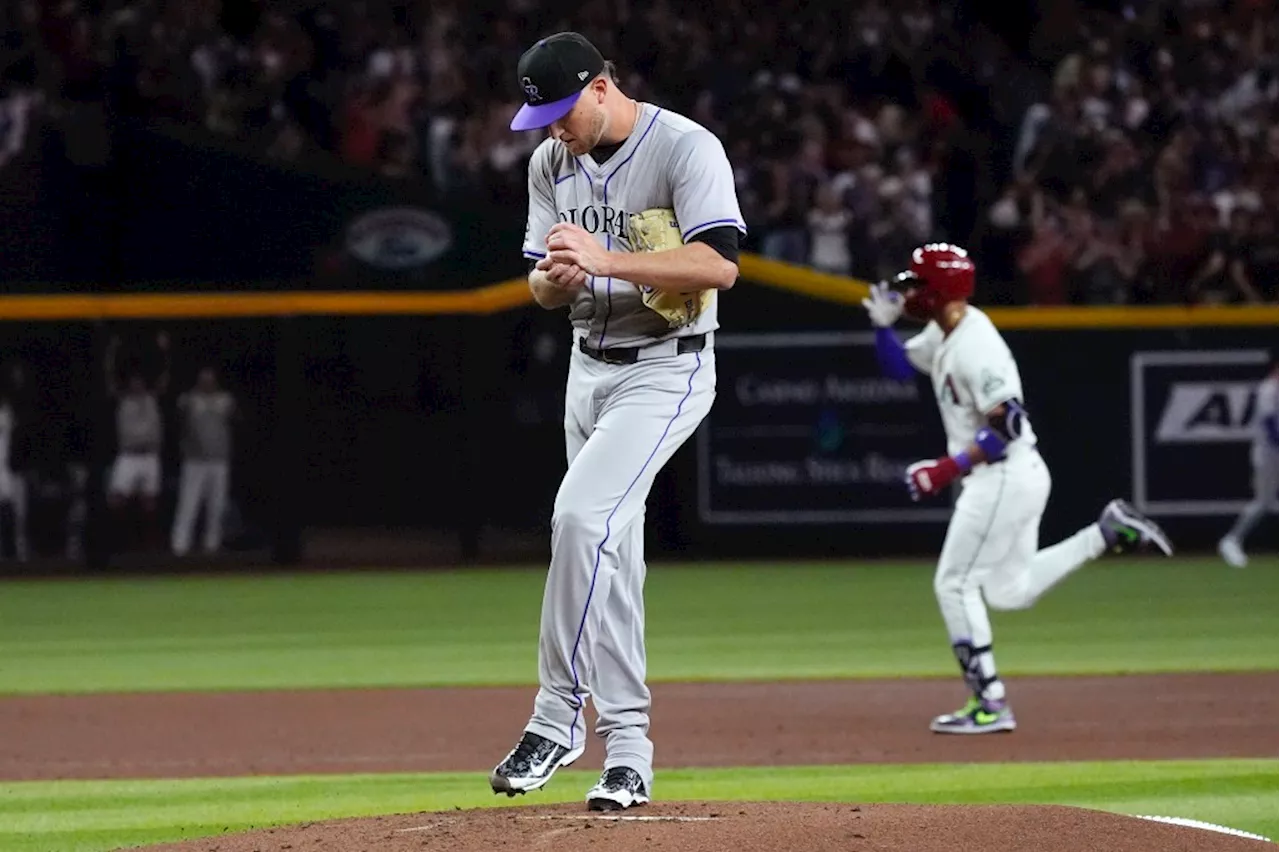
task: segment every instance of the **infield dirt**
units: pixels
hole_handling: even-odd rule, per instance
[[[1014,678],[1008,682],[1020,729],[1008,736],[948,737],[929,733],[928,719],[964,702],[956,680],[849,680],[832,682],[655,684],[651,728],[658,768],[883,763],[1099,760],[1277,756],[1277,674],[1151,674],[1118,677]],[[478,784],[514,744],[529,716],[533,688],[421,689],[207,693],[154,693],[0,698],[0,779],[157,778],[359,772],[476,771]],[[575,768],[600,768],[603,748],[594,739]]]
[[[661,771],[670,767],[1257,757],[1275,758],[1278,746],[1276,673],[1012,678],[1009,685],[1020,728],[1013,734],[952,738],[928,732],[929,717],[956,707],[963,699],[953,680],[850,680],[831,682],[655,684],[651,733],[658,748],[657,803],[626,814],[643,820],[593,819],[582,806],[533,806],[329,821],[150,847],[155,852],[272,852],[297,849],[480,852],[500,849],[631,850],[866,852],[946,852],[992,848],[1007,852],[1234,850],[1277,848],[1273,844],[1080,809],[1036,806],[916,806],[877,804],[725,803],[661,803]],[[441,771],[476,772],[476,785],[487,790],[486,773],[511,748],[528,718],[532,688],[493,688],[29,696],[0,698],[0,779],[163,778],[321,773]],[[603,749],[594,741],[576,768],[599,769]]]

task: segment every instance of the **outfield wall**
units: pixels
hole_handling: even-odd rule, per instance
[[[243,405],[232,472],[232,495],[243,548],[282,562],[325,555],[305,545],[322,539],[301,530],[362,528],[376,538],[392,528],[426,531],[457,540],[463,558],[492,558],[490,543],[518,536],[529,559],[544,559],[546,526],[564,461],[561,422],[569,338],[563,314],[525,306],[474,315],[181,317],[178,311],[132,318],[128,310],[89,320],[43,319],[0,322],[0,349],[22,360],[40,398],[35,425],[16,438],[17,465],[31,443],[47,445],[30,465],[76,460],[87,470],[88,545],[101,548],[112,531],[100,496],[115,452],[113,410],[102,379],[107,341],[120,337],[122,358],[154,376],[162,364],[153,339],[163,329],[171,338],[172,382],[162,402],[168,428],[160,523],[167,524],[176,496],[179,457],[174,401],[203,362],[216,364]],[[709,420],[659,478],[649,510],[653,554],[684,557],[927,554],[941,541],[950,499],[912,505],[899,483],[903,465],[943,451],[940,425],[927,380],[897,384],[879,377],[862,309],[744,282],[722,297],[724,328],[718,338],[719,394]],[[1055,479],[1043,532],[1047,542],[1087,522],[1112,495],[1127,497],[1165,521],[1184,550],[1210,549],[1250,493],[1249,443],[1255,382],[1264,374],[1276,342],[1275,325],[1142,325],[1140,312],[1126,328],[1007,328],[1006,336],[1021,365],[1027,405]],[[45,544],[56,547],[64,514],[53,469],[31,509]],[[1256,535],[1275,541],[1273,516]]]

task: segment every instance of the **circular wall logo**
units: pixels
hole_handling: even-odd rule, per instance
[[[347,250],[354,256],[365,262],[383,269],[398,270],[424,266],[443,255],[452,245],[452,232],[447,222],[436,214],[413,208],[387,208],[368,213],[355,220],[347,229],[346,240]]]

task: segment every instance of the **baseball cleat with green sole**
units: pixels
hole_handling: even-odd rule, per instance
[[[1154,547],[1169,557],[1173,552],[1172,542],[1158,524],[1123,499],[1116,499],[1109,502],[1101,513],[1098,523],[1109,550],[1118,553],[1141,551]]]
[[[930,728],[933,732],[948,734],[980,734],[1006,732],[1013,732],[1016,728],[1016,721],[1012,710],[1007,701],[993,701],[981,699],[975,696],[970,698],[964,706],[955,712],[936,717],[931,723]]]

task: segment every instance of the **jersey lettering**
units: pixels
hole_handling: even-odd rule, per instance
[[[959,396],[952,376],[948,373],[943,380],[943,392],[940,398],[944,401],[957,406],[961,404]]]
[[[984,397],[991,397],[997,394],[1006,384],[1003,377],[989,369],[985,368],[980,373],[981,390]]]
[[[605,233],[617,238],[629,244],[628,224],[629,220],[629,212],[606,205],[597,206],[591,205],[582,208],[574,207],[558,211],[557,216],[559,221],[577,225],[592,234]]]

